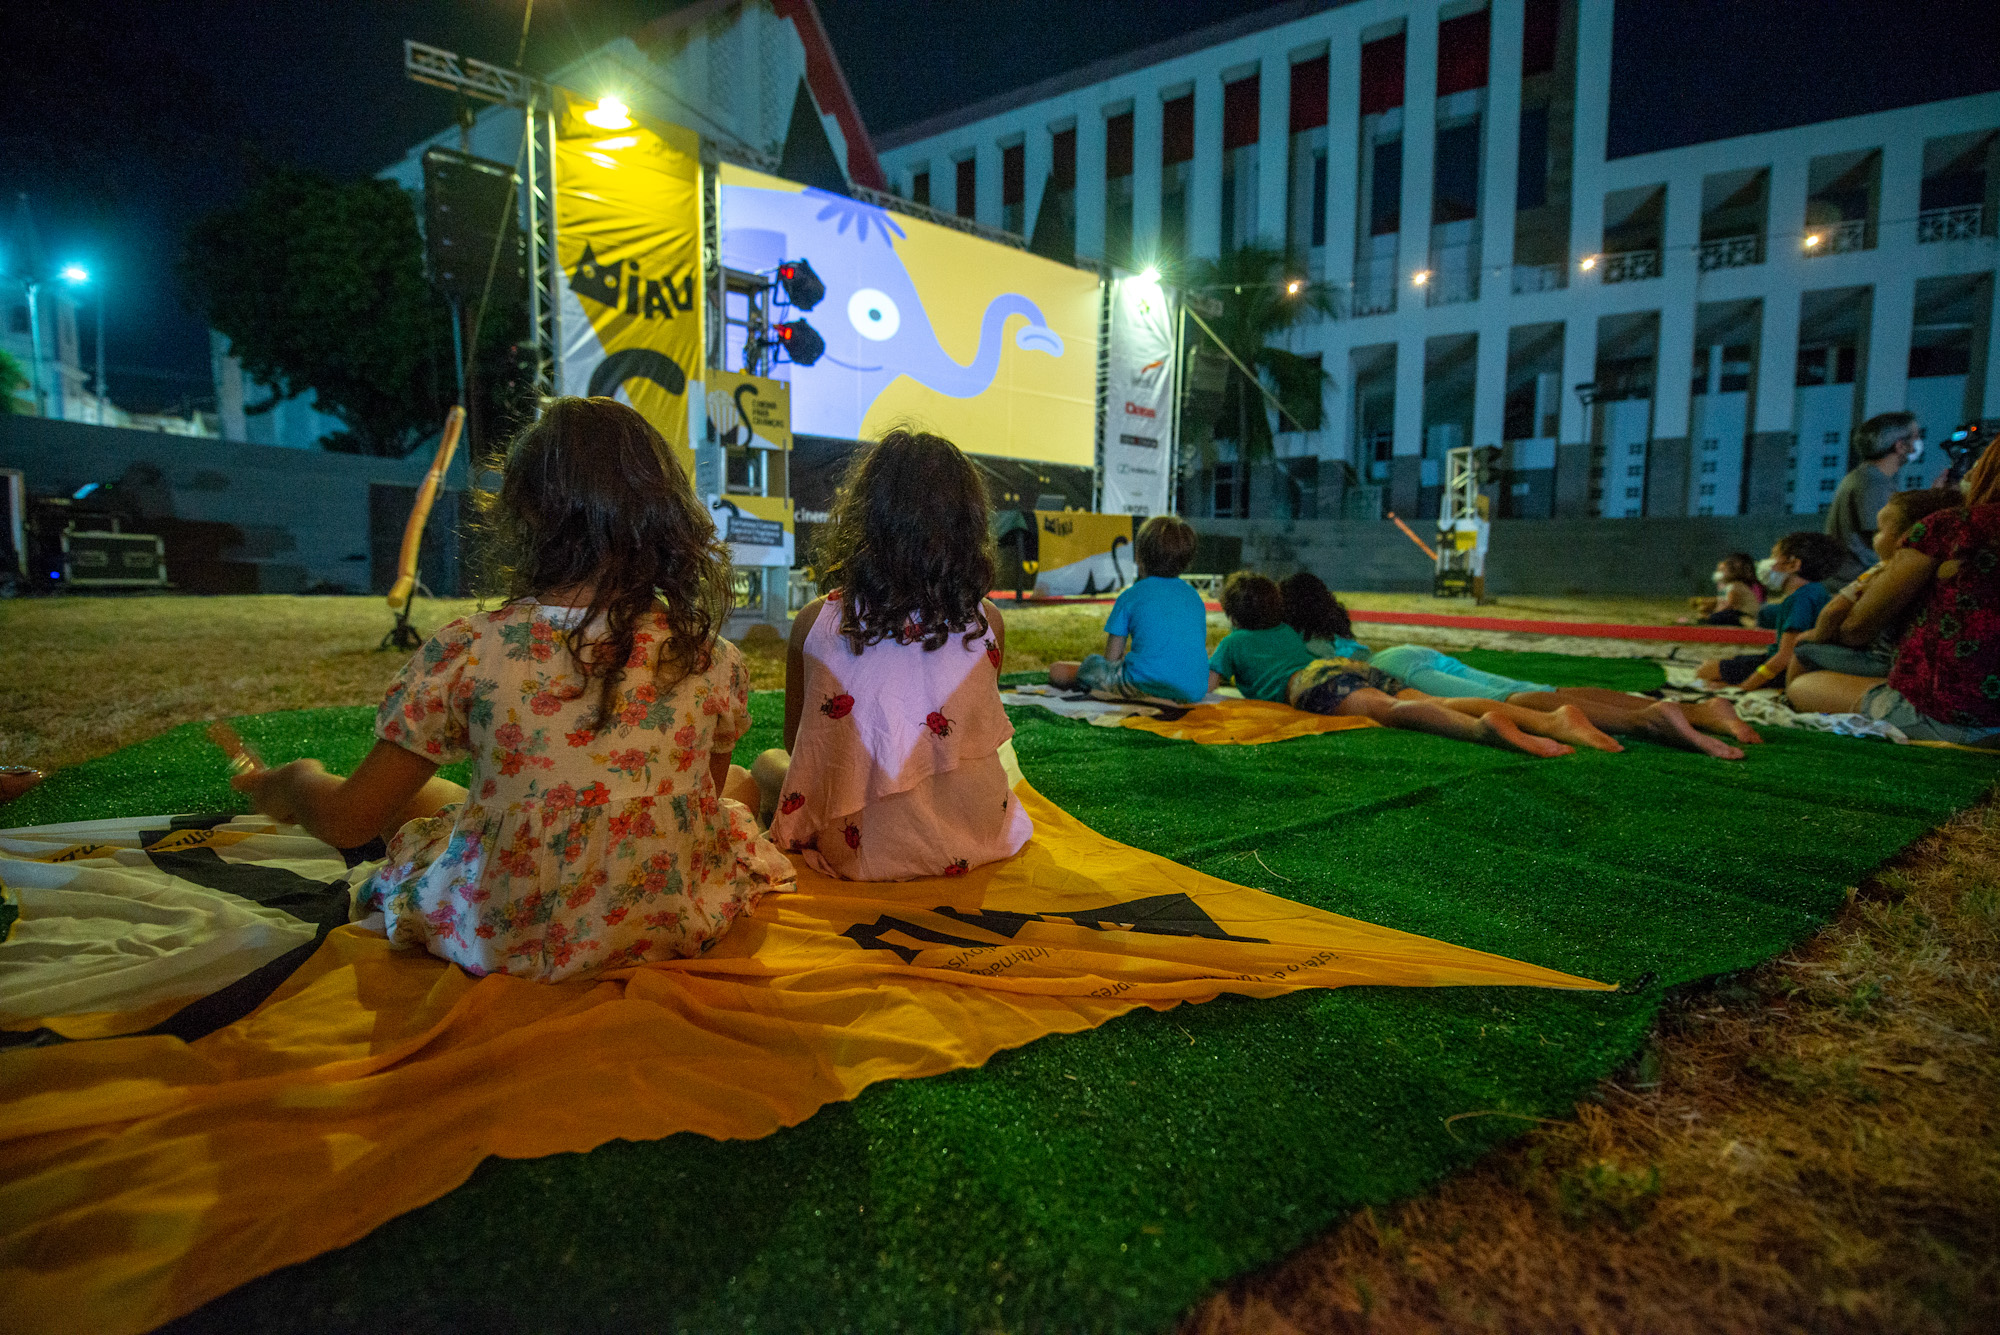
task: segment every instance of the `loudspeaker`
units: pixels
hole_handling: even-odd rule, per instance
[[[525,302],[527,275],[525,239],[521,230],[517,176],[508,165],[453,151],[433,147],[423,157],[426,248],[434,283],[469,310],[476,306],[485,290],[489,263],[494,271],[489,302],[496,307]],[[496,233],[499,237],[499,259],[494,260]]]

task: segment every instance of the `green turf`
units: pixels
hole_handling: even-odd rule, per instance
[[[1824,923],[1859,876],[1990,785],[1992,758],[1779,730],[1737,765],[1635,742],[1626,753],[1541,761],[1396,731],[1349,732],[1257,747],[1200,747],[1027,711],[1015,714],[1022,767],[1044,793],[1108,835],[1317,906],[1603,979],[1660,978],[1640,995],[1364,988],[1151,1011],[999,1056],[980,1070],[881,1085],[764,1141],[720,1144],[689,1135],[525,1162],[489,1160],[463,1188],[342,1250],[249,1284],[180,1324],[186,1330],[1102,1330],[1163,1331],[1203,1291],[1302,1243],[1354,1208],[1415,1194],[1540,1116],[1560,1116],[1641,1046],[1664,987],[1758,962]],[[217,807],[222,768],[190,728],[53,778],[9,823]],[[274,715],[243,726],[274,761],[310,751],[338,769],[366,749],[369,710]],[[743,753],[775,741],[780,700],[762,694]],[[1479,665],[1531,675],[1515,655]]]

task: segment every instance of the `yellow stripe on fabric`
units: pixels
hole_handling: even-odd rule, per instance
[[[344,1245],[459,1186],[488,1154],[522,1159],[692,1131],[718,1139],[760,1138],[883,1080],[941,1074],[1048,1035],[1089,1029],[1134,1008],[1348,985],[1518,985],[1605,990],[1606,984],[1348,919],[1215,879],[1098,835],[1024,785],[1018,789],[1038,832],[1018,856],[959,877],[889,884],[839,883],[800,867],[797,892],[769,895],[705,956],[568,984],[481,978],[352,926],[341,928],[253,1015],[192,1044],[154,1035],[0,1053],[0,1327],[19,1332],[141,1332],[178,1316],[255,1277]]]
[[[1245,700],[1193,706],[1173,722],[1136,713],[1121,720],[1120,726],[1151,732],[1175,740],[1214,745],[1255,745],[1304,736],[1380,726],[1367,717],[1315,715],[1278,702]]]

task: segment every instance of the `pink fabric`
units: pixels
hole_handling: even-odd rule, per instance
[[[874,881],[954,874],[1014,855],[1032,834],[1032,822],[1010,791],[998,750],[1013,734],[997,691],[1000,652],[993,636],[952,635],[941,648],[927,652],[920,643],[881,641],[856,654],[839,632],[841,608],[830,596],[808,634],[804,648],[805,706],[772,834],[779,845],[800,853],[815,870],[844,879]]]

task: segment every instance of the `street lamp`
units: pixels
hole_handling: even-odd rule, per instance
[[[96,289],[95,386],[95,420],[98,425],[105,425],[106,392],[104,364],[104,292],[101,285]],[[61,269],[59,276],[73,287],[87,285],[92,280],[89,271],[81,265],[72,263]]]

